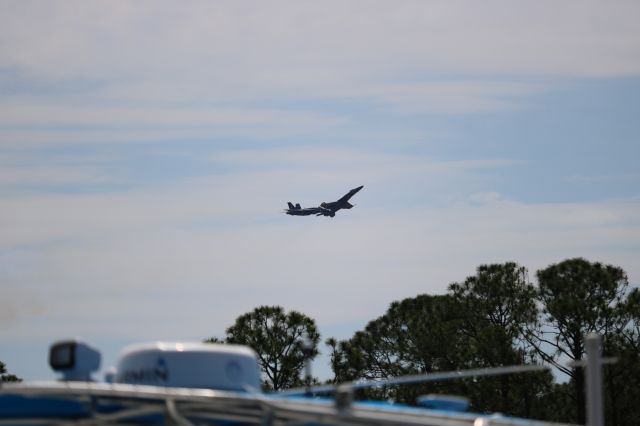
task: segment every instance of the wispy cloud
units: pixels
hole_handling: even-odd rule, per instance
[[[638,12],[637,2],[627,1],[605,6],[598,2],[539,2],[518,6],[506,1],[490,1],[481,10],[472,2],[463,2],[454,7],[446,3],[409,2],[401,7],[391,1],[372,8],[361,2],[313,4],[283,1],[275,7],[257,2],[241,5],[223,3],[195,2],[188,8],[165,2],[146,3],[120,2],[117,6],[106,2],[5,3],[2,24],[6,42],[1,56],[3,67],[19,67],[39,78],[75,78],[89,75],[108,79],[142,73],[152,75],[184,75],[202,81],[205,76],[215,88],[229,82],[232,89],[261,87],[281,90],[283,84],[292,89],[314,86],[321,90],[335,85],[336,81],[357,81],[358,71],[369,69],[368,78],[397,70],[398,64],[409,68],[436,71],[467,69],[469,73],[476,72],[599,76],[638,73],[640,66],[637,56],[638,30],[633,18]]]
[[[598,184],[602,183],[621,182],[631,182],[636,181],[640,178],[640,174],[629,174],[625,173],[623,174],[611,174],[605,175],[601,174],[597,175],[578,175],[576,174],[566,177],[566,181],[573,184],[582,185]]]
[[[7,127],[23,127],[27,126],[51,128],[66,128],[107,127],[132,129],[153,127],[160,128],[183,126],[276,126],[288,122],[305,125],[324,121],[336,123],[334,118],[332,122],[330,117],[323,117],[319,114],[296,111],[279,110],[268,108],[263,109],[251,108],[184,108],[132,107],[74,106],[56,105],[52,103],[45,105],[30,102],[26,103],[0,104],[0,125]]]
[[[444,208],[427,209],[398,206],[392,211],[369,209],[364,205],[332,221],[324,218],[272,218],[266,223],[246,222],[221,228],[204,224],[186,227],[184,217],[173,218],[173,224],[151,219],[160,213],[154,204],[146,205],[137,217],[128,214],[120,219],[129,226],[90,224],[75,220],[81,230],[71,239],[58,239],[22,252],[24,269],[15,272],[8,288],[39,288],[35,301],[57,300],[38,316],[44,321],[55,317],[69,333],[122,334],[141,339],[164,332],[172,335],[219,332],[213,324],[229,324],[238,314],[262,303],[275,303],[306,311],[326,327],[375,316],[392,300],[425,292],[443,292],[451,281],[465,279],[479,263],[515,260],[534,270],[569,256],[583,256],[621,265],[634,277],[640,273],[634,265],[640,239],[640,203],[628,201],[598,203],[529,205],[497,199],[480,205],[464,203]],[[183,208],[196,217],[200,204],[173,197],[173,203],[190,203]],[[131,214],[137,207],[133,199],[121,200],[119,208]],[[167,298],[177,314],[168,321],[165,315]],[[3,333],[20,333],[21,325],[15,325]],[[108,328],[96,325],[110,317]],[[64,214],[51,211],[51,221]],[[42,333],[53,333],[42,323]],[[366,292],[367,304],[359,303]],[[81,320],[90,316],[96,323]]]
[[[402,8],[390,1],[371,8],[357,2],[321,6],[284,2],[278,8],[257,2],[250,5],[195,3],[188,9],[168,3],[86,3],[4,3],[0,26],[4,41],[0,57],[0,70],[15,70],[3,76],[19,95],[37,95],[25,101],[21,96],[3,103],[1,116],[3,126],[72,126],[145,127],[243,126],[268,131],[283,122],[312,131],[315,125],[340,122],[343,118],[302,111],[257,107],[260,102],[294,102],[324,99],[360,99],[392,111],[419,113],[450,113],[491,111],[521,107],[521,99],[541,90],[540,82],[558,76],[567,77],[637,75],[640,71],[638,54],[640,35],[633,19],[639,6],[633,1],[604,6],[598,2],[522,5],[499,1],[486,4],[480,11],[472,2],[453,7],[442,3],[409,2]],[[454,79],[432,77],[453,74]],[[56,101],[42,102],[48,96]],[[534,74],[537,81],[526,81]],[[398,81],[398,73],[407,77]]]
[[[255,139],[279,137],[290,137],[300,133],[304,134],[322,129],[339,127],[345,123],[345,119],[321,113],[268,108],[195,108],[191,107],[179,108],[112,106],[79,105],[75,106],[57,105],[53,102],[21,102],[17,103],[6,102],[0,103],[0,126],[5,127],[1,132],[0,147],[13,147],[19,142],[22,148],[57,144],[67,145],[75,143],[87,144],[92,142],[103,143],[174,140],[185,138],[209,139],[226,135],[250,137]]]
[[[396,199],[409,200],[412,194],[407,182],[419,182],[423,189],[441,187],[437,192],[464,194],[452,186],[463,180],[470,189],[476,174],[486,170],[508,167],[518,163],[511,159],[441,161],[392,153],[368,152],[328,146],[328,147],[269,148],[250,150],[222,150],[208,160],[225,168],[226,172],[159,183],[151,186],[129,187],[126,191],[102,193],[57,194],[46,192],[55,183],[81,186],[97,182],[116,183],[121,176],[119,171],[110,174],[106,169],[78,165],[82,158],[50,168],[37,163],[25,168],[7,167],[1,175],[5,183],[42,185],[41,191],[30,194],[6,195],[0,202],[4,218],[1,225],[3,238],[0,242],[7,247],[62,238],[88,237],[97,233],[112,236],[119,231],[127,234],[136,229],[151,229],[158,226],[180,227],[203,221],[269,216],[281,208],[288,199],[297,196],[338,197],[352,186],[366,184],[380,200]],[[54,181],[45,181],[50,176]],[[311,199],[306,202],[321,202]]]

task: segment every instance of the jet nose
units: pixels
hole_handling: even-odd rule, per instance
[[[354,189],[353,191],[357,192],[361,190],[364,186],[363,184],[362,186],[360,186]]]

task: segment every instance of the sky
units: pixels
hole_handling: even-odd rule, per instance
[[[640,283],[640,60],[639,1],[343,1],[117,1],[5,1],[0,1],[0,357],[10,372],[26,379],[54,378],[47,365],[48,346],[56,340],[77,337],[102,350],[104,369],[115,364],[120,349],[133,342],[160,340],[198,341],[223,334],[238,316],[260,305],[279,305],[314,318],[323,337],[347,338],[384,312],[392,301],[424,293],[443,294],[450,283],[462,281],[482,264],[514,261],[528,268],[533,283],[536,270],[575,256],[623,267],[632,285]],[[308,207],[335,200],[360,184],[365,186],[351,201],[356,207],[334,217],[292,217],[282,214],[288,200]],[[322,376],[330,376],[325,347],[314,368]]]

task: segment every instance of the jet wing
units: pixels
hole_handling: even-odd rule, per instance
[[[359,187],[352,189],[346,194],[335,203],[344,203],[346,202],[353,196],[363,188],[363,186],[359,186]]]

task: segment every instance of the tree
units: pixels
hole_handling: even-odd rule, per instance
[[[266,390],[279,390],[302,385],[303,381],[301,375],[306,358],[313,359],[319,354],[317,347],[320,337],[314,320],[296,311],[285,312],[281,306],[260,306],[252,311],[238,317],[233,325],[227,328],[225,342],[250,346],[257,352],[263,375],[263,385]],[[310,349],[304,350],[305,339],[310,343]]]
[[[613,356],[618,360],[613,364],[605,366],[604,370],[605,394],[605,418],[608,425],[617,426],[633,426],[640,423],[640,418],[637,407],[637,402],[640,398],[640,290],[636,288],[630,292],[621,308],[624,322],[628,320],[625,328],[608,336],[604,342],[605,356]]]
[[[459,332],[464,320],[465,312],[450,295],[433,296],[424,294],[392,303],[384,315],[368,323],[364,330],[356,332],[351,339],[339,342],[331,338],[326,343],[332,348],[331,362],[335,377],[333,381],[338,382],[361,379],[379,379],[414,374],[453,370],[469,366],[471,348],[465,335]],[[413,403],[419,394],[432,392],[455,393],[464,393],[465,383],[458,382],[442,382],[398,387],[381,391],[369,391],[366,395],[370,397],[392,398],[400,402]]]
[[[335,348],[332,359],[336,381],[360,379],[377,379],[411,374],[445,370],[458,364],[458,358],[456,332],[461,323],[460,310],[451,308],[453,301],[449,296],[433,296],[424,294],[392,303],[384,315],[368,323],[363,331],[357,331],[350,340],[337,343],[331,340],[327,343]]]
[[[536,290],[532,283],[527,282],[527,269],[513,262],[509,262],[502,264],[482,265],[478,267],[476,275],[468,277],[463,283],[454,283],[449,286],[449,292],[457,301],[463,305],[471,322],[466,323],[466,332],[476,335],[478,329],[483,327],[492,326],[502,330],[509,346],[516,345],[523,345],[526,341],[525,336],[527,327],[536,323],[538,315],[538,309],[535,302]],[[502,364],[513,360],[495,359],[498,363]]]
[[[214,336],[204,340],[204,343],[220,344],[224,344],[225,343],[224,339],[219,338],[215,336]]]
[[[585,420],[584,374],[580,367],[566,367],[566,361],[580,361],[585,353],[584,337],[587,333],[594,332],[604,335],[606,339],[615,334],[621,334],[628,325],[629,320],[623,309],[628,287],[627,274],[619,267],[590,262],[581,258],[573,258],[550,266],[536,272],[539,284],[538,298],[543,310],[543,324],[531,341],[535,346],[538,354],[570,377],[573,385],[573,396],[577,417],[575,421],[584,424]],[[546,347],[551,348],[553,352],[549,354]]]
[[[457,330],[461,324],[461,310],[452,307],[453,299],[447,295],[433,296],[424,294],[392,303],[384,315],[368,323],[364,330],[356,332],[351,339],[338,342],[331,338],[326,342],[332,348],[331,361],[337,383],[350,380],[365,379],[372,380],[414,374],[449,370],[458,366],[461,353]],[[382,393],[371,392],[367,395],[394,399],[404,402],[414,402],[418,392],[423,386],[402,387],[404,388],[389,389]],[[440,385],[450,390],[450,384]],[[439,384],[432,384],[430,388],[435,389]]]
[[[22,380],[16,376],[12,374],[8,374],[7,371],[6,366],[1,360],[0,363],[0,382],[18,382]]]
[[[527,331],[538,323],[538,309],[535,301],[536,289],[527,279],[527,269],[513,262],[502,264],[481,265],[477,269],[476,275],[468,277],[463,283],[454,283],[449,286],[449,292],[463,308],[466,313],[460,332],[465,334],[474,349],[475,365],[491,367],[519,364],[535,361],[535,356],[527,344]],[[548,373],[528,374],[526,383],[516,376],[503,376],[493,379],[497,383],[496,395],[485,401],[483,405],[493,410],[531,417],[536,410],[535,404],[541,395],[552,392],[552,376]]]
[[[435,296],[425,294],[392,303],[384,315],[368,323],[364,330],[356,332],[351,339],[342,341],[330,339],[326,342],[331,348],[331,363],[337,383],[361,379],[377,379],[414,374],[527,363],[533,361],[533,355],[526,351],[523,336],[527,327],[537,322],[537,309],[534,298],[536,288],[526,280],[526,269],[512,262],[503,264],[479,266],[476,276],[469,277],[462,283],[453,283],[448,294]],[[553,378],[550,372],[527,373],[526,377],[487,377],[478,379],[428,383],[365,393],[368,397],[392,398],[400,402],[413,403],[418,395],[432,392],[461,394],[470,398],[473,409],[479,411],[499,411],[510,414],[544,418],[547,414],[544,408],[554,391]]]

